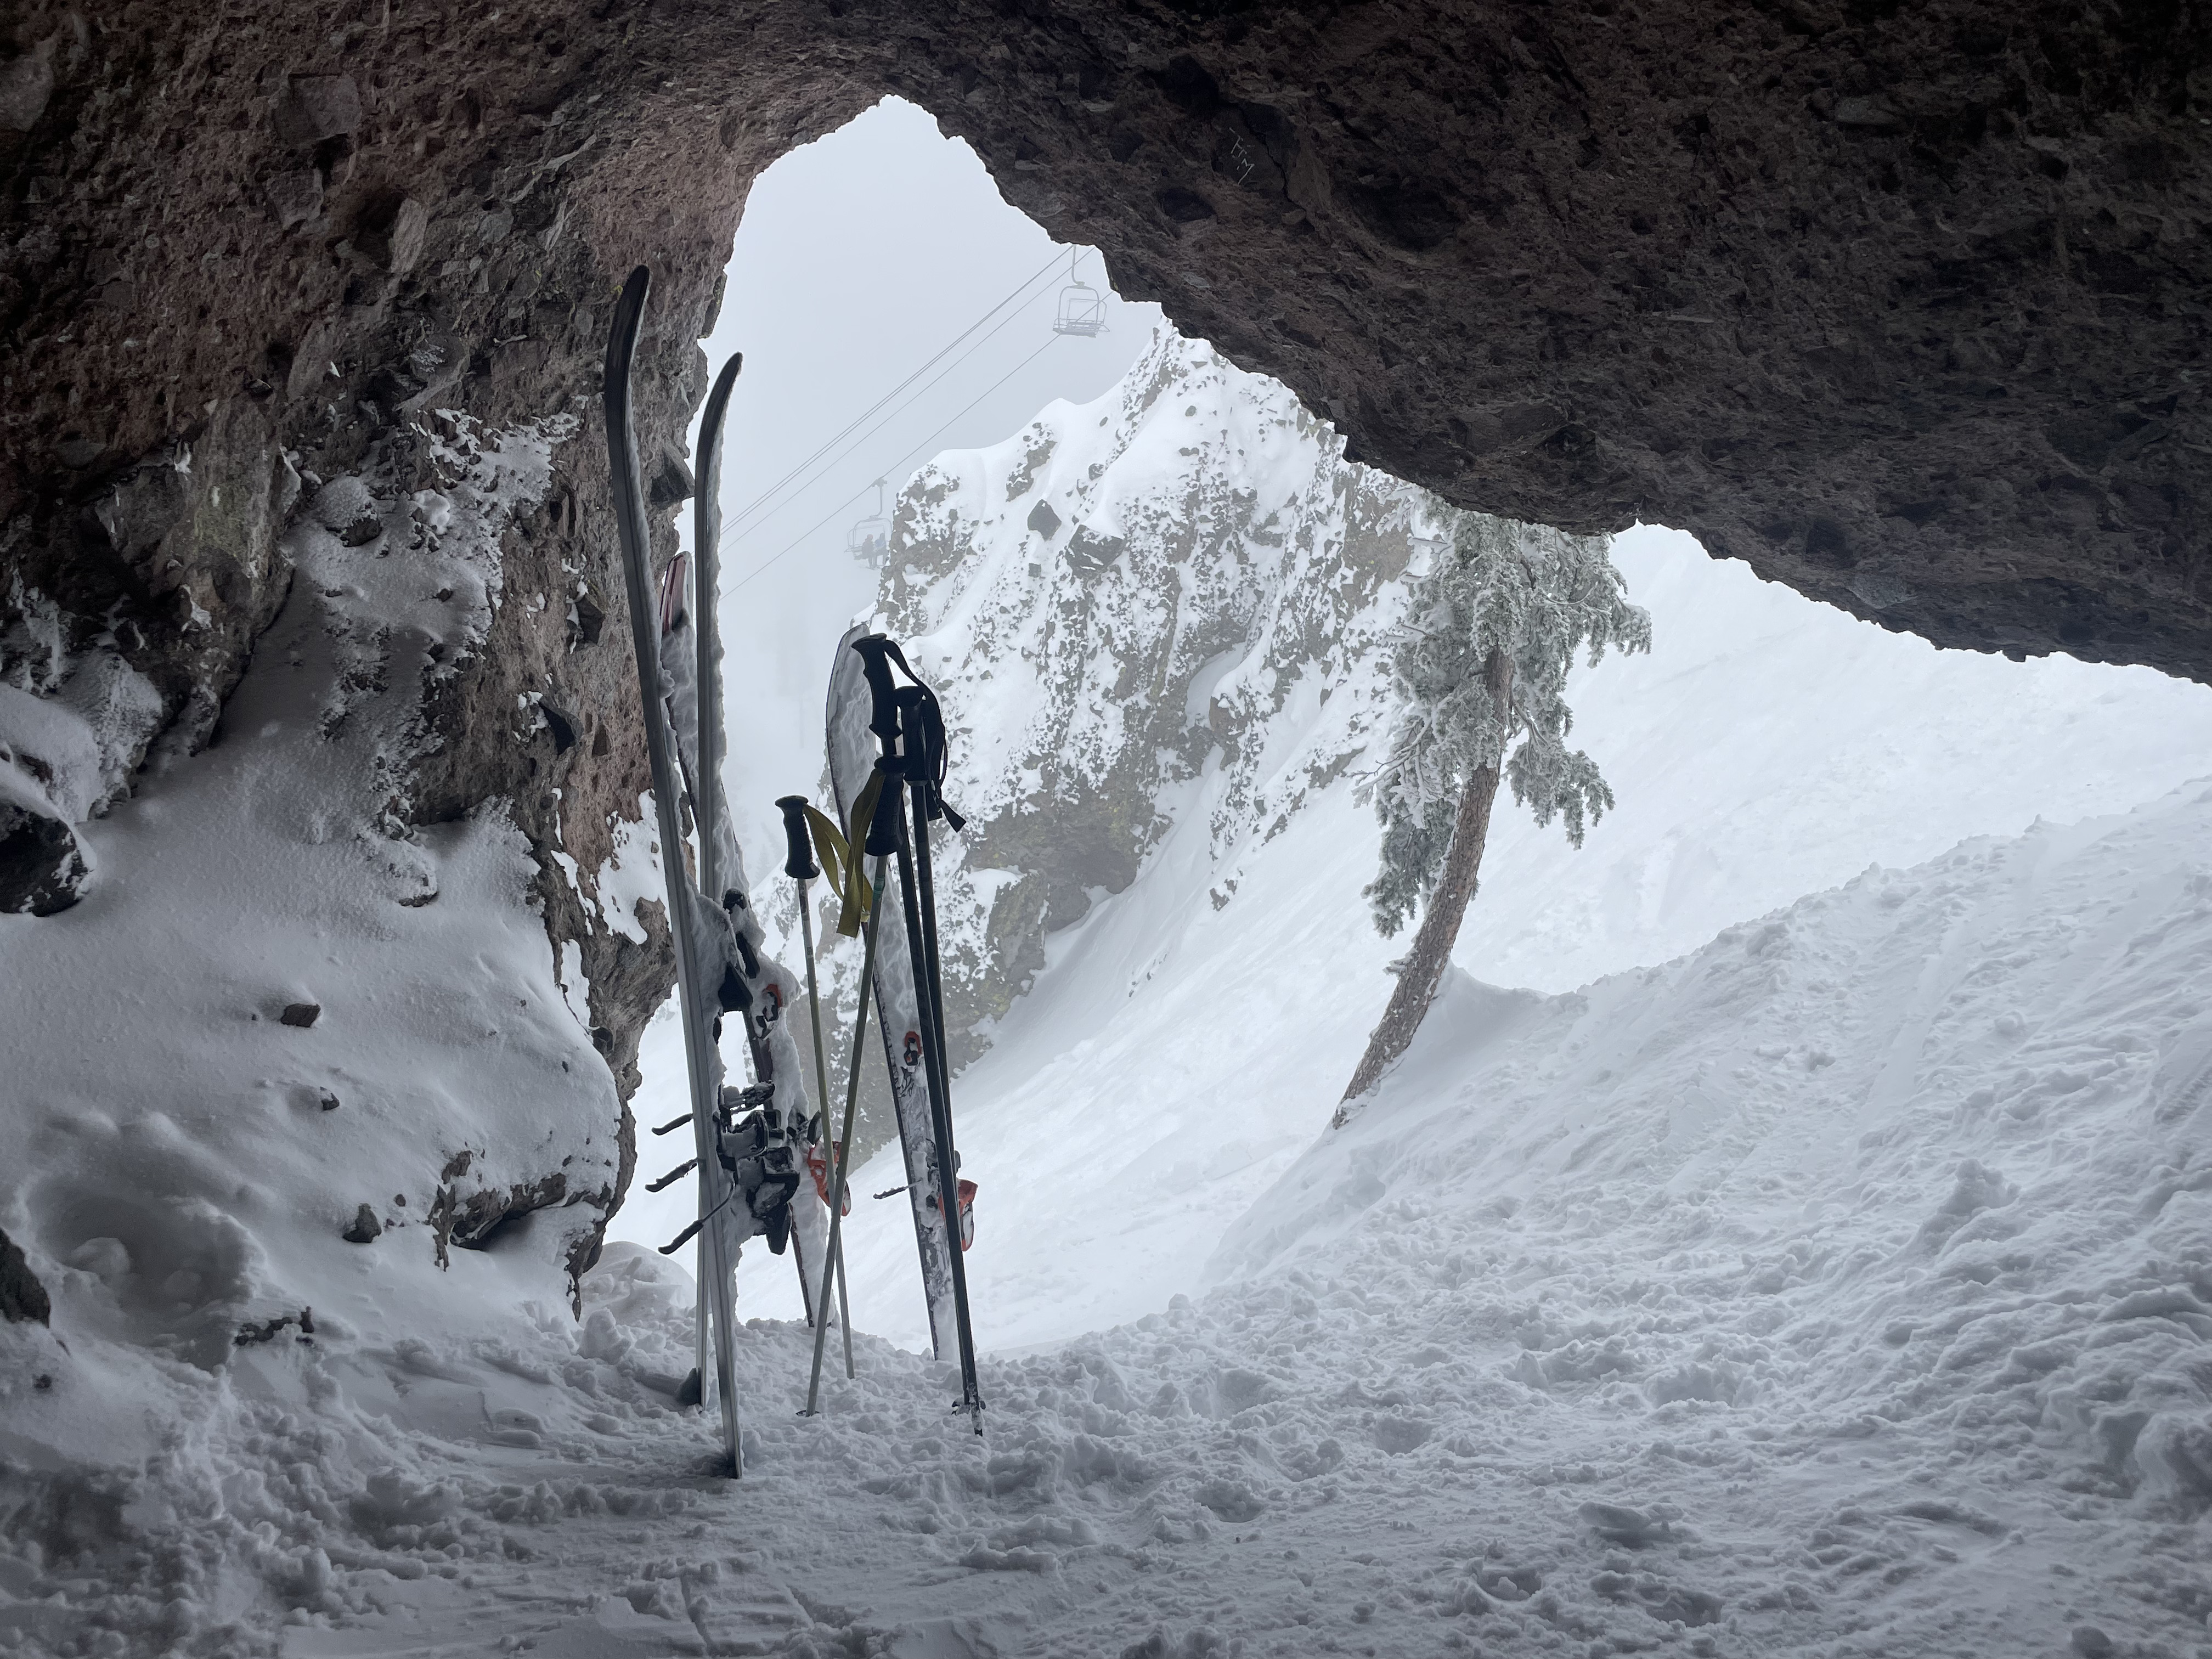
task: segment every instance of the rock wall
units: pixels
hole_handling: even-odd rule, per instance
[[[60,795],[29,714],[9,725],[0,881],[20,908],[54,908],[82,877],[68,823],[100,811],[148,760],[200,747],[291,580],[277,538],[327,477],[373,476],[397,495],[429,483],[422,429],[446,407],[494,425],[574,411],[586,425],[505,556],[510,596],[491,643],[430,711],[443,743],[413,781],[405,811],[425,820],[504,795],[540,854],[553,939],[585,940],[605,1053],[626,1073],[639,1022],[666,980],[659,953],[617,961],[552,876],[556,853],[596,869],[642,777],[592,398],[609,301],[629,266],[650,261],[658,282],[641,361],[640,426],[663,507],[689,488],[676,445],[706,380],[698,352],[748,181],[777,155],[896,92],[975,144],[1011,201],[1063,238],[1100,246],[1115,282],[1246,367],[1280,376],[1365,459],[1464,504],[1586,530],[1666,521],[1812,595],[1950,646],[2077,654],[2212,675],[2202,241],[2212,207],[2212,40],[2193,8],[1867,0],[1584,0],[1581,6],[1369,4],[727,3],[272,3],[244,14],[148,4],[20,0],[0,21],[0,683],[74,710],[97,742],[97,787]],[[497,735],[525,682],[557,714],[528,745]]]
[[[1204,822],[1217,910],[1235,895],[1239,854],[1283,830],[1308,794],[1357,764],[1386,699],[1373,660],[1403,601],[1399,584],[1424,531],[1426,497],[1383,473],[1341,460],[1341,441],[1277,383],[1239,372],[1208,344],[1160,335],[1111,392],[1082,409],[1056,404],[1008,441],[986,451],[944,455],[916,475],[896,501],[878,613],[943,697],[953,761],[947,789],[969,823],[939,856],[946,1006],[956,1066],[981,1054],[992,1027],[1044,966],[1046,935],[1080,921],[1097,898],[1125,891],[1176,818]]]

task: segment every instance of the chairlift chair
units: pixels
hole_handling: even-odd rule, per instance
[[[890,520],[884,514],[882,494],[885,481],[879,479],[874,482],[878,495],[876,513],[853,524],[848,533],[848,551],[873,569],[880,568],[888,554],[890,529]]]
[[[1070,283],[1060,292],[1053,327],[1055,334],[1093,337],[1106,331],[1104,295],[1076,277],[1076,267],[1080,253],[1071,252]]]
[[[1104,295],[1078,279],[1060,291],[1054,325],[1055,334],[1094,337],[1106,330]]]

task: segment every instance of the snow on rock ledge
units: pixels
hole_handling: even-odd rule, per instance
[[[3,1104],[10,1162],[0,1219],[53,1298],[58,1376],[83,1381],[112,1349],[137,1349],[219,1371],[241,1326],[313,1308],[325,1345],[374,1340],[418,1316],[459,1245],[504,1251],[549,1306],[566,1299],[629,1173],[625,1115],[606,1063],[564,998],[543,911],[543,870],[502,801],[446,821],[422,824],[415,796],[420,765],[446,744],[434,711],[484,650],[501,610],[502,536],[517,512],[544,492],[568,420],[477,438],[465,417],[447,416],[438,446],[447,487],[434,504],[379,496],[363,479],[331,479],[320,489],[345,513],[304,515],[283,550],[297,574],[290,600],[259,644],[211,748],[173,763],[86,830],[102,873],[77,905],[47,919],[0,915],[0,990],[15,1033]],[[90,774],[63,767],[55,787],[91,790]],[[58,726],[58,705],[23,698]]]

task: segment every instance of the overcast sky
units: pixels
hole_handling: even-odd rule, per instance
[[[817,792],[823,761],[822,701],[838,635],[874,595],[874,575],[846,550],[853,523],[874,513],[878,476],[887,499],[935,453],[1002,441],[1054,398],[1088,401],[1118,379],[1163,320],[1154,306],[1125,304],[1107,288],[1102,261],[1089,248],[1068,248],[1003,200],[971,149],[940,135],[933,118],[911,105],[888,100],[833,134],[779,159],[754,185],[737,234],[722,313],[704,346],[715,373],[732,350],[745,355],[725,446],[720,599],[731,741],[726,781],[754,882],[766,883],[782,857],[774,797]],[[1108,331],[1095,338],[1055,335],[1051,325],[1073,253],[1076,276],[1106,293]],[[952,349],[842,441],[836,435],[951,344]],[[797,467],[799,475],[753,513],[763,493]],[[1033,277],[1024,296],[966,332]]]

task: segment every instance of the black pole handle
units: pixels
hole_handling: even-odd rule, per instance
[[[898,852],[902,806],[902,793],[903,763],[897,757],[887,756],[878,758],[875,768],[881,779],[879,793],[863,849],[869,856],[885,857]]]
[[[934,699],[927,687],[918,684],[897,688],[896,695],[900,715],[900,751],[906,764],[906,775],[916,803],[926,818],[933,820],[940,815],[935,801],[942,755],[941,732],[930,717]]]
[[[783,872],[798,881],[811,880],[822,872],[812,860],[807,821],[805,815],[805,798],[794,794],[778,799],[775,804],[781,812],[787,841],[787,854]]]
[[[906,758],[908,780],[928,821],[946,820],[956,831],[963,828],[965,820],[945,803],[943,787],[948,769],[949,750],[940,704],[932,689],[919,683],[897,689],[896,696],[901,718],[901,751]]]
[[[889,659],[897,648],[885,635],[869,635],[854,641],[851,648],[863,659],[865,676],[872,695],[871,732],[886,743],[895,739],[898,732],[896,690]]]
[[[908,758],[909,782],[923,783],[934,777],[928,725],[922,708],[929,693],[924,686],[917,684],[898,687],[895,693],[900,720],[901,754]]]

